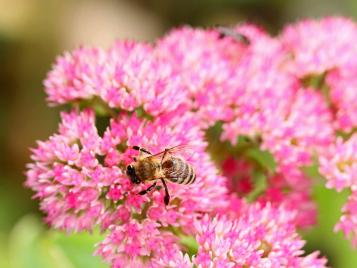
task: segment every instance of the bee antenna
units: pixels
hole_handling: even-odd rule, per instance
[[[145,149],[141,147],[137,146],[132,146],[132,149],[142,152],[144,152],[144,153],[152,155],[152,153]]]

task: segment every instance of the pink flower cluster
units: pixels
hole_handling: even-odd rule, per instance
[[[205,213],[212,213],[228,204],[226,191],[223,177],[218,175],[217,170],[204,150],[206,144],[203,140],[203,133],[198,127],[191,114],[169,113],[157,117],[152,121],[141,119],[134,115],[121,114],[112,119],[102,137],[98,135],[95,124],[95,114],[91,109],[81,111],[73,111],[61,114],[62,120],[58,133],[50,137],[48,141],[39,143],[32,156],[34,163],[29,164],[27,185],[37,192],[35,196],[41,200],[41,209],[47,213],[46,221],[56,228],[72,231],[93,230],[97,225],[103,230],[110,230],[108,237],[98,249],[98,253],[118,267],[126,267],[124,255],[128,257],[126,248],[130,246],[126,240],[117,245],[120,232],[127,234],[133,229],[137,228],[152,235],[156,232],[158,237],[153,243],[160,242],[166,246],[168,242],[165,228],[183,228],[188,233],[192,232],[194,219]],[[125,167],[132,161],[131,157],[138,153],[129,147],[138,143],[154,153],[162,150],[169,145],[190,143],[195,146],[194,154],[187,155],[196,172],[199,181],[193,185],[169,184],[171,201],[167,207],[163,204],[164,191],[156,191],[144,196],[137,194],[149,185],[133,185],[125,173]],[[161,254],[159,247],[153,246],[149,249],[137,250],[128,256],[139,260],[148,256]],[[108,252],[107,240],[119,248]],[[133,240],[132,248],[139,247],[140,241]],[[141,226],[145,221],[147,228]],[[149,232],[149,227],[155,231]]]
[[[136,42],[125,41],[123,42],[118,42],[106,51],[98,48],[80,48],[72,52],[58,58],[53,70],[49,73],[45,83],[46,91],[48,95],[48,101],[52,104],[61,104],[98,98],[108,106],[112,108],[132,111],[139,106],[143,106],[145,110],[155,115],[165,111],[175,110],[182,102],[186,96],[186,92],[181,90],[177,79],[173,79],[174,74],[171,66],[154,55],[154,48],[149,44],[144,44]]]
[[[206,215],[203,219],[195,222],[196,232],[196,239],[199,244],[198,252],[191,262],[186,256],[180,255],[173,256],[173,259],[160,259],[158,267],[194,267],[193,264],[199,267],[255,267],[259,268],[288,267],[294,267],[298,268],[309,267],[326,267],[326,260],[323,258],[318,258],[318,251],[306,256],[302,256],[304,241],[299,238],[295,231],[294,225],[295,217],[294,213],[286,211],[284,207],[276,208],[269,206],[252,205],[236,220],[230,220],[225,217],[217,217],[211,218]]]
[[[354,132],[357,126],[357,75],[357,44],[357,27],[355,23],[343,18],[327,18],[319,20],[306,20],[286,27],[279,36],[273,37],[255,25],[239,25],[231,31],[246,37],[250,42],[242,42],[233,35],[223,35],[216,29],[198,29],[184,27],[173,30],[153,44],[130,41],[119,41],[107,49],[82,47],[58,58],[44,83],[49,103],[53,105],[67,104],[73,108],[62,113],[58,131],[46,141],[41,141],[32,151],[32,163],[28,164],[26,185],[34,191],[46,216],[46,221],[53,227],[71,232],[90,231],[99,227],[106,235],[95,252],[114,267],[325,267],[326,261],[315,253],[302,257],[304,243],[296,232],[296,228],[311,226],[315,223],[316,209],[311,194],[314,180],[304,173],[304,167],[319,164],[319,170],[327,180],[327,187],[339,190],[350,187],[352,194],[335,229],[341,230],[357,244],[356,175],[357,136]],[[168,182],[171,199],[169,205],[165,206],[163,189],[156,189],[145,195],[138,195],[151,184],[145,183],[134,185],[126,174],[126,168],[138,154],[132,146],[140,146],[155,154],[179,144],[189,144],[194,150],[177,153],[194,167],[197,177],[194,185],[182,185]],[[192,255],[181,241],[181,237],[192,237],[199,247]],[[266,153],[274,160],[274,168],[265,166]],[[258,180],[263,181],[265,186],[257,191]],[[208,133],[220,127],[213,138]],[[207,148],[214,153],[209,156]]]
[[[337,141],[330,149],[327,153],[320,157],[320,171],[327,179],[326,187],[335,189],[338,191],[348,188],[352,192],[342,210],[343,214],[340,219],[339,223],[335,227],[336,230],[342,230],[347,238],[351,238],[354,246],[357,246],[357,191],[357,153],[357,135],[355,134],[344,142],[340,137]]]

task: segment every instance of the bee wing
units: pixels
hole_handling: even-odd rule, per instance
[[[150,158],[152,158],[161,159],[164,155],[166,151],[166,155],[165,158],[170,155],[175,154],[181,152],[194,151],[193,146],[192,146],[188,144],[179,144],[181,145],[174,146],[158,153],[147,157]]]
[[[197,147],[191,144],[184,144],[180,145],[170,148],[169,153],[172,154],[180,154],[183,158],[184,156],[185,161],[190,162],[191,162],[197,152]]]

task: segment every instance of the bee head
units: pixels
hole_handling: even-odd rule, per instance
[[[139,184],[141,182],[139,178],[138,178],[136,174],[135,169],[132,165],[128,165],[127,168],[126,172],[130,179],[132,183],[137,184]]]

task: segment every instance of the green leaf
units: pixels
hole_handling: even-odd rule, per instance
[[[314,161],[311,165],[302,167],[302,171],[305,172],[303,173],[309,177],[314,179],[318,181],[317,182],[323,183],[327,180],[320,174],[319,169],[319,167],[317,161]]]
[[[198,244],[194,237],[190,236],[181,235],[180,238],[180,244],[181,244],[185,247],[187,252],[189,255],[190,256],[196,255],[197,254],[199,245]]]
[[[239,154],[243,153],[252,148],[254,148],[258,146],[258,141],[254,138],[246,136],[240,135],[242,136],[238,136],[237,140],[237,144],[234,146],[233,151],[235,154]]]
[[[146,119],[150,121],[152,121],[154,117],[148,113],[143,109],[145,108],[141,106],[137,108],[136,107],[135,112],[137,117],[140,118]]]
[[[73,104],[76,106],[80,106],[78,107],[82,110],[89,107],[90,108],[94,109],[95,113],[100,116],[111,116],[115,117],[118,111],[109,107],[107,103],[102,100],[102,99],[98,97],[94,97],[90,99],[83,99]]]
[[[4,234],[1,233],[0,236],[0,267],[5,267],[3,268],[10,267],[10,264],[8,254],[8,250],[6,244],[7,240]]]
[[[273,174],[275,172],[276,168],[276,164],[275,160],[273,156],[270,152],[266,151],[263,151],[258,148],[251,148],[246,151],[245,155],[252,160],[257,164],[264,170],[268,172],[269,174]]]
[[[44,237],[42,237],[44,229],[42,225],[36,217],[30,215],[23,218],[16,224],[11,233],[9,239],[9,249],[10,267],[16,268],[49,267],[58,268],[56,267],[68,268],[72,268],[74,267],[61,253],[60,249],[56,248],[53,244],[47,243]]]
[[[301,81],[305,88],[306,87],[311,87],[317,89],[322,89],[326,83],[326,73],[321,73],[323,74],[315,74],[309,75],[303,78],[302,79]]]
[[[267,179],[265,174],[258,170],[254,170],[252,175],[254,183],[254,186],[252,191],[246,196],[246,200],[249,202],[253,202],[254,201],[264,192],[267,187]]]
[[[338,221],[341,215],[341,209],[344,203],[347,201],[348,191],[343,191],[338,193],[334,190],[327,189],[322,185],[316,185],[314,188],[313,195],[318,207],[318,224],[313,228],[304,232],[303,233],[303,238],[307,240],[306,248],[307,252],[311,252],[315,250],[319,250],[323,256],[326,256],[329,262],[328,267],[348,268],[357,267],[357,254],[356,249],[353,248],[350,241],[346,239],[341,231],[336,233],[332,230]]]
[[[104,238],[97,232],[90,234],[86,233],[66,235],[56,231],[49,231],[45,229],[40,220],[33,216],[25,216],[14,227],[9,237],[9,268],[16,268],[76,268],[107,267],[98,256],[93,256],[94,245]]]
[[[64,253],[71,261],[74,265],[74,267],[91,267],[95,268],[100,267],[109,267],[105,265],[99,256],[93,256],[93,252],[95,251],[95,245],[104,239],[104,235],[99,234],[99,232],[93,232],[92,234],[86,233],[80,233],[67,235],[60,232],[52,231],[49,235],[49,240],[56,245],[61,248]]]

